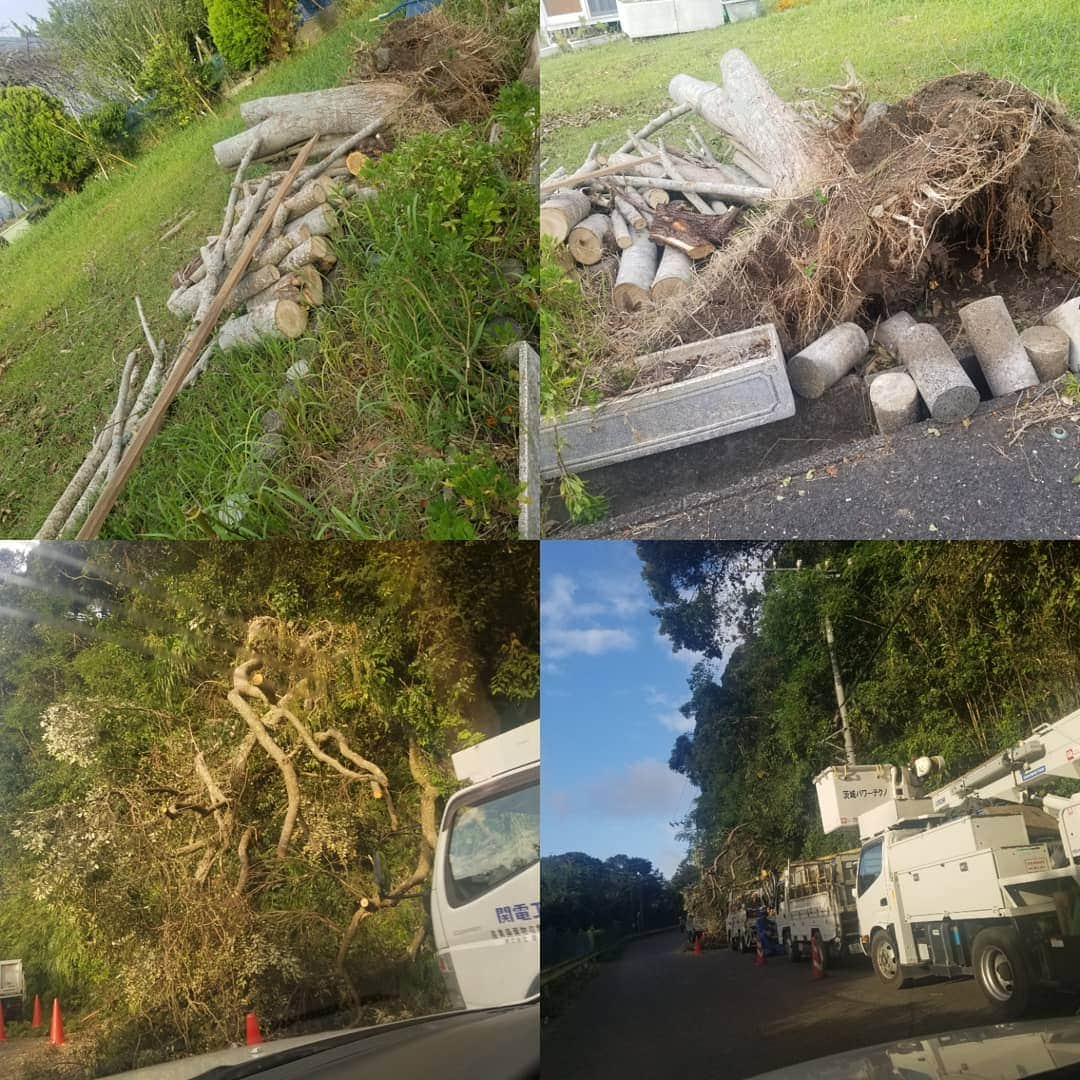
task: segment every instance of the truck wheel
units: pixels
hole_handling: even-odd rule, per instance
[[[975,936],[972,947],[972,965],[978,986],[993,1011],[1003,1019],[1021,1017],[1033,1003],[1033,982],[1024,959],[1016,931],[1009,927],[989,927],[982,930]]]
[[[883,983],[896,989],[900,989],[910,985],[910,979],[903,977],[895,942],[891,934],[883,929],[877,929],[872,936],[870,946],[871,960],[875,971]]]

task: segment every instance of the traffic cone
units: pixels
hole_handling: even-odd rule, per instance
[[[756,966],[766,966],[766,957],[763,936],[759,931],[757,937],[756,957],[754,962]]]
[[[6,1032],[2,1002],[0,1002],[0,1041],[6,1041]]]
[[[693,949],[695,955],[701,955],[703,950],[702,941],[702,934],[696,934]]]
[[[246,1046],[257,1046],[261,1044],[263,1040],[259,1028],[258,1021],[254,1012],[248,1012],[246,1016]]]
[[[42,1008],[40,996],[35,993],[32,1018],[32,1028],[36,1028],[41,1027],[43,1023]]]
[[[811,970],[813,979],[823,979],[826,975],[820,937],[815,931],[811,936]]]
[[[58,998],[54,998],[53,1004],[51,1025],[49,1036],[49,1042],[53,1045],[62,1045],[65,1041],[63,1023],[60,1002]]]

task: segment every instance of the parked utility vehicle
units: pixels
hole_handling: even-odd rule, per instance
[[[0,965],[0,1003],[3,1007],[5,1019],[21,1019],[25,994],[25,983],[22,960],[1,960]]]
[[[725,928],[729,945],[733,951],[746,952],[752,951],[756,948],[757,938],[757,923],[760,916],[769,913],[769,893],[768,882],[762,879],[754,879],[736,886],[729,892],[728,908],[725,920]]]
[[[778,937],[791,960],[795,961],[810,954],[812,939],[818,938],[822,963],[835,963],[851,952],[862,952],[855,895],[859,848],[820,858],[788,862],[780,877],[776,919]]]
[[[486,1008],[529,1000],[538,995],[540,962],[539,769],[540,746],[539,721],[533,721],[452,755],[456,776],[471,785],[454,794],[446,805],[436,848],[431,903],[433,934],[439,961],[452,1000],[457,1007]]]
[[[919,758],[907,769],[871,765],[873,779],[851,780],[843,767],[828,770],[815,779],[825,830],[838,826],[836,809],[853,800],[844,795],[845,785],[856,784],[856,794],[877,804],[859,809],[858,826],[862,842],[856,888],[860,938],[883,982],[896,987],[908,985],[913,977],[927,973],[951,978],[973,974],[990,1007],[1003,1018],[1022,1015],[1042,990],[1080,990],[1080,795],[1036,794],[1036,790],[1057,776],[1080,781],[1080,713],[1079,709],[1055,724],[1038,726],[1030,737],[938,790],[924,794],[921,782],[944,767],[940,758]],[[868,784],[881,784],[883,795],[868,795]]]

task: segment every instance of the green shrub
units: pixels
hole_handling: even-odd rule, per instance
[[[210,109],[208,89],[202,80],[200,69],[183,40],[174,34],[163,34],[156,39],[150,49],[136,84],[138,91],[150,98],[150,115],[184,126]]]
[[[81,117],[79,123],[87,139],[96,149],[118,149],[123,147],[129,136],[126,123],[127,115],[127,105],[120,101],[112,101],[104,104]]]
[[[214,42],[227,63],[234,69],[243,70],[250,68],[264,61],[270,52],[273,34],[265,8],[258,0],[208,0],[207,9],[208,22]]]
[[[91,168],[92,162],[87,147],[76,135],[76,122],[64,112],[60,102],[34,88],[14,86],[0,89],[0,189],[27,203],[37,197],[73,191]]]

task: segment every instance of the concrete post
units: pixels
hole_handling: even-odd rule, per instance
[[[818,398],[865,357],[870,347],[865,332],[854,323],[842,323],[837,326],[793,356],[788,363],[788,374],[793,389],[802,397],[812,399]]]
[[[894,356],[898,356],[900,338],[906,332],[917,324],[917,320],[908,312],[899,312],[880,323],[875,329],[872,339],[873,343],[881,345]]]
[[[1068,336],[1065,331],[1053,326],[1039,325],[1024,330],[1020,335],[1020,339],[1041,382],[1049,382],[1064,374],[1067,369],[1071,344]]]
[[[953,421],[970,415],[979,404],[979,393],[966,375],[950,348],[936,328],[927,324],[918,324],[904,335],[900,343],[900,358],[919,391],[933,419],[940,421]]]
[[[1058,328],[1065,332],[1070,341],[1070,348],[1068,366],[1074,372],[1080,374],[1080,296],[1066,301],[1047,314],[1043,320],[1045,324]]]
[[[1004,301],[999,294],[966,305],[959,310],[961,321],[995,398],[1038,384],[1039,379],[1020,339]]]
[[[869,396],[879,430],[883,434],[888,434],[917,421],[919,414],[919,396],[917,388],[911,376],[902,371],[886,371],[876,376],[869,384]]]

